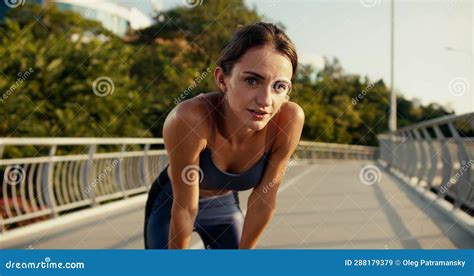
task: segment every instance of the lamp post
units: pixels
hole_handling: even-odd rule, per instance
[[[396,158],[394,153],[395,147],[395,136],[396,136],[395,132],[397,129],[397,110],[396,93],[394,89],[394,0],[391,0],[390,12],[391,14],[391,28],[390,33],[391,37],[390,59],[390,103],[389,120],[388,124],[389,132],[388,136],[389,136],[388,148],[390,152],[389,156],[389,160],[387,164],[387,168],[389,171],[392,165],[393,165]]]
[[[393,132],[397,130],[397,110],[396,93],[394,89],[394,24],[394,0],[391,0],[391,45],[390,66],[391,66],[390,71],[391,78],[390,91],[390,107],[389,128],[389,132]]]

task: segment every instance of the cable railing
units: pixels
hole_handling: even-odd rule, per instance
[[[0,228],[2,232],[43,220],[55,218],[63,214],[100,205],[115,200],[119,200],[147,192],[151,184],[168,162],[167,155],[162,138],[0,138],[0,158],[8,147],[18,148],[36,146],[46,147],[48,154],[44,156],[31,156],[16,158],[0,159],[0,173],[3,173],[0,199],[1,207]],[[298,146],[293,157],[299,159],[314,160],[323,159],[374,160],[377,155],[377,148],[373,147],[301,141]],[[80,154],[68,153],[61,148],[81,147]],[[127,147],[136,149],[127,151]]]
[[[378,135],[380,147],[380,162],[403,179],[414,185],[430,190],[453,204],[454,208],[459,208],[468,213],[472,216],[474,208],[474,134],[474,112],[462,115],[452,115],[439,118],[402,128],[391,134],[389,133]]]

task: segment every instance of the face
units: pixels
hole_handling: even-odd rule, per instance
[[[263,129],[266,125],[275,115],[286,101],[288,101],[288,94],[291,89],[292,65],[290,60],[286,56],[270,47],[249,49],[234,65],[230,76],[225,76],[221,68],[217,68],[215,74],[217,84],[226,95],[226,99],[228,106],[235,117],[246,127],[252,130],[257,131]]]

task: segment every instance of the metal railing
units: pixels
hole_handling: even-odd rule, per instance
[[[3,175],[0,200],[2,207],[0,221],[1,231],[19,227],[36,221],[49,219],[86,207],[94,207],[107,201],[124,199],[130,196],[147,192],[150,185],[169,161],[165,149],[151,150],[151,146],[163,146],[163,138],[4,138],[0,138],[0,158],[5,147],[42,146],[48,148],[49,155],[45,156],[8,159],[0,159],[0,171]],[[293,155],[300,159],[350,159],[367,160],[376,158],[378,150],[374,147],[335,144],[301,141]],[[76,146],[87,147],[83,154],[74,154],[58,155],[58,148]],[[98,147],[120,147],[119,151],[98,152]],[[141,150],[127,151],[126,146],[138,146]]]
[[[393,133],[383,134],[378,136],[380,144],[380,162],[405,180],[435,192],[440,197],[444,198],[453,203],[455,208],[460,208],[471,213],[474,208],[474,139],[472,135],[474,128],[474,112],[462,115],[453,115],[431,120],[400,129]],[[467,135],[459,130],[460,127],[467,129],[471,135]]]
[[[24,225],[36,220],[48,219],[69,211],[88,206],[94,207],[100,203],[116,199],[124,198],[147,191],[150,184],[158,175],[167,162],[166,150],[150,150],[151,145],[163,145],[163,139],[147,138],[143,139],[133,138],[0,138],[0,158],[6,146],[47,146],[49,150],[49,156],[6,159],[0,159],[0,169],[3,173],[1,192],[2,207],[0,221],[2,231]],[[88,148],[85,154],[64,155],[58,156],[56,152],[60,146],[84,146]],[[114,145],[122,149],[114,152],[97,153],[97,147]],[[125,151],[128,145],[139,145],[144,148],[139,151]]]
[[[294,155],[295,156],[301,159],[308,159],[312,160],[321,159],[329,159],[352,160],[373,160],[377,159],[378,153],[377,147],[344,144],[326,143],[319,142],[301,141],[298,145]]]

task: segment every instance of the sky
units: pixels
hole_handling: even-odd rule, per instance
[[[423,104],[434,102],[450,107],[458,114],[474,112],[474,68],[473,61],[474,39],[474,5],[472,0],[395,0],[394,63],[394,86],[396,91],[411,100],[416,99]],[[390,0],[382,0],[244,0],[249,7],[256,7],[259,14],[265,15],[266,21],[283,23],[286,27],[286,32],[296,45],[301,62],[311,63],[320,68],[324,65],[322,56],[330,58],[337,57],[346,72],[369,77],[373,82],[382,79],[390,86]],[[183,4],[185,0],[129,1],[125,0],[120,2],[138,7],[147,13],[151,12],[153,1],[158,8],[167,9]],[[199,0],[211,3],[211,0]]]

